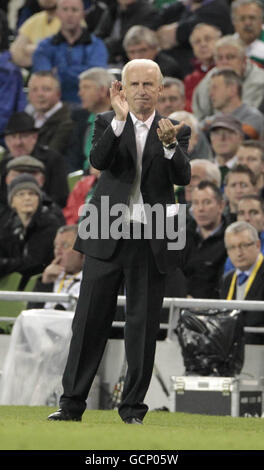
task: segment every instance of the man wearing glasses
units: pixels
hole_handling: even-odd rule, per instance
[[[226,275],[223,279],[220,291],[220,298],[231,300],[264,300],[264,259],[260,249],[260,242],[257,230],[249,223],[243,221],[239,221],[233,223],[226,228],[224,240],[227,252],[235,268]],[[244,311],[244,322],[245,326],[264,326],[264,313],[261,311]],[[248,333],[245,339],[247,344],[264,344],[264,335],[260,334]]]

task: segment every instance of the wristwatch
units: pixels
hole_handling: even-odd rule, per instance
[[[163,147],[168,150],[172,150],[173,149],[178,145],[178,141],[176,139],[175,141],[169,144],[163,144]]]

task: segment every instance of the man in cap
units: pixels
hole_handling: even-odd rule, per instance
[[[16,158],[25,155],[33,156],[45,164],[45,184],[43,188],[48,195],[52,197],[54,201],[58,203],[60,207],[64,207],[69,192],[67,178],[66,166],[62,155],[46,146],[42,145],[38,143],[38,131],[35,126],[33,118],[24,112],[13,113],[4,131],[4,138],[7,149],[0,164],[1,184],[2,185],[6,175],[6,165],[12,158]]]
[[[215,163],[218,165],[221,172],[222,180],[222,184],[223,184],[225,176],[231,167],[232,168],[236,163],[236,153],[244,138],[241,122],[230,115],[216,117],[212,122],[209,130],[211,143],[215,156]]]

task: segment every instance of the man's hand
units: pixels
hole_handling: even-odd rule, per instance
[[[63,270],[63,268],[60,264],[61,261],[61,257],[58,257],[54,259],[51,264],[47,266],[43,273],[42,278],[42,283],[52,283],[56,281],[56,280]]]
[[[110,89],[110,95],[111,103],[112,107],[115,112],[117,120],[124,121],[126,120],[128,112],[129,112],[129,107],[125,97],[124,91],[121,89],[122,85],[120,81],[114,81]]]
[[[177,136],[180,130],[185,124],[183,121],[179,124],[175,125],[168,119],[162,118],[159,122],[159,126],[157,129],[157,133],[159,138],[163,145],[168,145],[172,144],[177,141]]]

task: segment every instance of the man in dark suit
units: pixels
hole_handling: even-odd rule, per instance
[[[228,254],[235,268],[224,276],[220,291],[220,297],[229,300],[264,300],[264,261],[263,256],[260,250],[260,242],[257,230],[249,223],[241,221],[230,224],[225,231],[225,243]],[[264,316],[263,311],[244,311],[244,322],[245,326],[264,326]],[[247,344],[264,344],[264,334],[246,333],[245,340]]]
[[[149,407],[143,402],[151,379],[160,314],[164,292],[166,273],[173,267],[172,258],[177,259],[177,251],[167,251],[167,237],[157,238],[151,227],[148,208],[158,204],[165,211],[166,219],[157,221],[163,224],[170,216],[174,221],[175,205],[173,184],[186,185],[190,180],[190,164],[186,154],[191,130],[183,123],[177,123],[161,117],[154,111],[158,97],[162,90],[162,76],[158,65],[151,60],[139,59],[127,63],[122,72],[122,84],[115,80],[110,90],[111,102],[113,111],[98,115],[95,124],[94,144],[90,156],[91,164],[102,173],[89,206],[92,216],[83,218],[75,248],[86,255],[83,271],[83,277],[78,304],[73,322],[73,334],[68,359],[63,377],[64,392],[60,400],[60,409],[48,417],[53,420],[80,420],[86,406],[85,402],[104,350],[116,309],[117,297],[121,281],[125,282],[127,299],[126,312],[126,322],[124,334],[127,363],[127,372],[121,402],[118,410],[123,422],[140,425]],[[122,219],[122,234],[118,238],[114,224]],[[98,230],[99,235],[87,234],[86,230],[89,217],[91,231]],[[109,206],[109,216],[105,212],[105,200]],[[108,223],[110,228],[108,237],[105,232]]]

